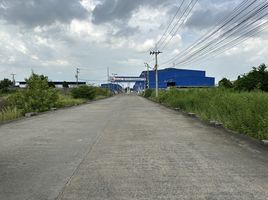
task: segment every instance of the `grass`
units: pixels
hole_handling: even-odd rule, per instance
[[[22,116],[23,114],[23,112],[15,107],[13,107],[9,106],[7,100],[4,98],[0,98],[0,122],[3,122],[13,120],[18,118]],[[70,96],[66,95],[59,94],[59,97],[55,105],[57,108],[61,108],[65,107],[78,105],[82,104],[86,102],[86,100],[82,99],[75,99]]]
[[[268,93],[258,92],[236,92],[231,90],[215,89],[200,89],[178,90],[174,89],[167,91],[161,91],[158,98],[153,98],[154,92],[151,97],[158,102],[176,108],[180,108],[188,112],[194,112],[202,119],[207,121],[214,120],[222,123],[225,127],[243,134],[259,139],[268,139]]]
[[[60,94],[59,97],[58,101],[56,102],[56,106],[57,108],[61,108],[71,106],[79,105],[84,103],[87,101],[84,99],[75,99],[68,95],[64,95]]]
[[[15,108],[8,107],[3,109],[0,112],[0,122],[9,121],[16,119],[22,116],[21,110],[20,112],[19,110]]]
[[[0,97],[0,122],[8,121],[13,120],[22,116],[23,116],[24,112],[21,110],[17,109],[17,107],[13,105],[12,107],[8,101],[8,98],[9,94],[2,94]],[[88,101],[87,99],[72,98],[70,91],[64,91],[58,90],[58,94],[59,98],[57,100],[54,104],[56,108],[62,108],[66,107],[79,105],[84,103]],[[112,95],[109,91],[100,88],[96,88],[96,95],[93,100],[100,100]]]

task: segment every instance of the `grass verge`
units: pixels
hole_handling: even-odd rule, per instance
[[[179,108],[185,111],[195,113],[202,119],[208,121],[214,120],[220,122],[227,128],[260,140],[268,140],[268,93],[258,92],[236,92],[231,90],[215,89],[193,89],[181,90],[173,89],[166,91],[160,91],[158,98],[154,98],[155,94],[154,91],[150,97],[148,97],[158,102],[175,108]]]
[[[63,95],[59,95],[59,97],[56,103],[56,107],[59,108],[67,107],[72,106],[79,105],[84,103],[87,101],[84,99],[75,99],[70,96]]]

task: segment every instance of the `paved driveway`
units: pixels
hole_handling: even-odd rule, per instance
[[[248,200],[255,199],[268,200],[268,150],[250,144],[243,140],[239,141],[221,130],[207,126],[194,119],[185,116],[136,96],[119,96],[112,98],[69,109],[57,111],[9,124],[0,127],[0,199],[37,200],[55,199],[68,200],[102,200],[123,199],[127,200],[136,199],[149,200],[197,199]]]

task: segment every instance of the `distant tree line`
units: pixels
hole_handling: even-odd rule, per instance
[[[219,87],[222,88],[226,88],[231,89],[231,88],[238,91],[251,91],[258,90],[268,92],[268,73],[267,66],[264,64],[262,64],[258,67],[253,67],[253,68],[249,73],[238,76],[237,80],[233,81],[233,82],[229,80],[227,78],[223,78],[220,82],[219,80]]]

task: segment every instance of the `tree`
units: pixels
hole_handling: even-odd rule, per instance
[[[232,88],[233,88],[233,83],[229,80],[227,78],[223,78],[220,82],[219,80],[219,87],[222,88],[229,88],[227,89]]]
[[[23,112],[39,112],[48,110],[53,107],[55,106],[56,102],[58,99],[58,95],[57,91],[53,88],[49,87],[48,80],[48,78],[42,75],[32,74],[30,78],[26,80],[27,86],[25,90],[19,91],[9,97],[9,101],[10,101],[12,105],[16,106],[19,109],[23,110]]]
[[[53,81],[49,81],[48,83],[49,87],[53,88],[57,88],[56,87]]]
[[[235,81],[234,85],[235,89],[240,91],[244,90],[245,91],[260,90],[268,92],[268,75],[267,66],[264,64],[263,64],[258,67],[253,67],[253,69],[247,74],[245,74],[241,76]]]
[[[4,80],[0,81],[0,93],[4,93],[8,92],[8,88],[12,86],[13,84],[11,80],[7,79],[2,79]]]
[[[65,81],[62,83],[63,90],[65,95],[67,94],[67,90],[69,87],[68,83]]]
[[[65,80],[62,84],[62,87],[65,89],[69,88],[69,86],[67,82]]]

